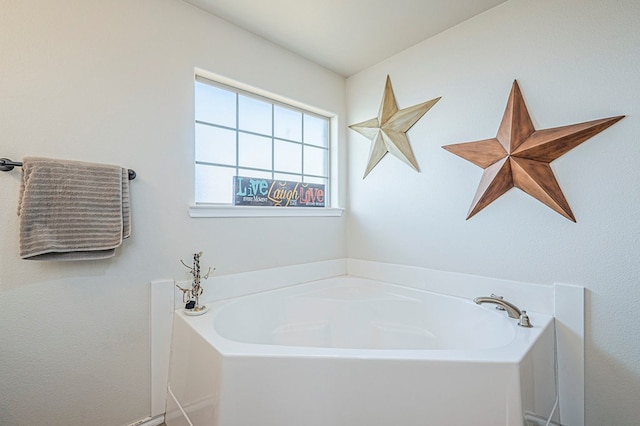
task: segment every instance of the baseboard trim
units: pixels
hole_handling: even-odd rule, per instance
[[[164,422],[165,418],[164,414],[161,415],[153,417],[148,417],[146,418],[130,424],[127,426],[156,426],[160,425]]]

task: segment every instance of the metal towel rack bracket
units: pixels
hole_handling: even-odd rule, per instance
[[[9,159],[5,158],[0,158],[0,171],[10,171],[14,169],[14,167],[22,167],[23,163],[19,162],[15,162]],[[133,169],[128,169],[128,176],[129,180],[132,180],[136,178],[136,173]]]

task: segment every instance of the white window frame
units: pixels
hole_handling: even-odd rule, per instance
[[[330,123],[329,148],[329,207],[279,207],[239,206],[223,204],[192,203],[188,210],[191,218],[213,218],[250,217],[340,217],[345,209],[338,207],[339,199],[338,171],[337,122],[337,115],[258,89],[200,69],[196,69],[194,77],[201,77],[216,83],[226,86],[280,103],[304,110],[329,118]],[[195,157],[193,163],[194,170],[193,175],[195,180]],[[195,99],[195,84],[193,84],[194,91],[192,99]],[[195,181],[191,187],[195,189]],[[195,140],[193,140],[193,145],[195,148]]]

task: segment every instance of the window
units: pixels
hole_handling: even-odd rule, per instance
[[[212,204],[233,205],[236,191],[233,187],[239,177],[280,181],[298,182],[317,186],[324,185],[326,204],[329,208],[330,174],[330,118],[213,81],[196,75],[195,86],[195,200],[197,204]]]

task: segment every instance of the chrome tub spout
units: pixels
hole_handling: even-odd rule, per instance
[[[486,303],[495,304],[503,308],[507,313],[510,318],[519,319],[518,325],[525,327],[532,327],[528,316],[525,311],[521,311],[518,307],[511,303],[501,298],[495,297],[476,297],[474,300],[475,303],[480,305]]]

